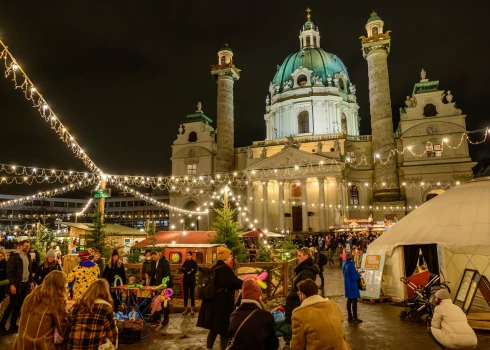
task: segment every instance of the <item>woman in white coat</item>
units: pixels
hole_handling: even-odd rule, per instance
[[[441,349],[472,349],[476,347],[477,343],[477,338],[475,333],[468,323],[466,315],[461,308],[453,304],[450,295],[446,289],[441,289],[435,294],[437,303],[432,320],[431,326],[428,330],[429,335]]]

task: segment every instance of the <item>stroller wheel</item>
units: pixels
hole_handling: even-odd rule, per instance
[[[407,316],[408,312],[406,311],[402,311],[399,316],[399,317],[401,320],[405,320]]]
[[[426,325],[428,328],[432,326],[431,325],[432,318],[429,314],[426,318]]]
[[[408,319],[412,322],[416,323],[420,322],[421,318],[417,310],[410,310],[408,313]]]

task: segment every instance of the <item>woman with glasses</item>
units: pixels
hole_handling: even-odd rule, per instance
[[[286,299],[286,303],[285,307],[286,311],[286,322],[291,325],[291,317],[293,310],[301,305],[299,294],[298,295],[299,290],[297,285],[302,281],[309,279],[315,281],[317,276],[320,272],[319,268],[314,262],[311,255],[311,249],[304,247],[297,250],[297,265],[295,269],[295,277],[293,281],[292,286],[290,290]],[[290,339],[285,338],[286,343],[289,343]]]

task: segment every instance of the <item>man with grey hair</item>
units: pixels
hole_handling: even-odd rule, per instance
[[[446,289],[442,289],[435,293],[436,299],[436,305],[430,328],[428,329],[428,333],[432,340],[442,349],[472,349],[476,347],[477,343],[477,338],[475,333],[468,323],[466,315],[459,306],[453,304],[449,293]]]
[[[0,321],[0,335],[15,333],[17,333],[18,329],[16,322],[25,298],[30,291],[34,288],[34,284],[32,280],[31,267],[31,259],[28,258],[27,254],[30,247],[30,243],[28,240],[24,240],[19,243],[19,247],[18,251],[11,253],[7,262],[7,277],[9,281],[10,302]],[[5,326],[10,315],[10,326],[7,332]]]

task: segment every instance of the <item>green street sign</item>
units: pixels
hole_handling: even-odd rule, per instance
[[[106,198],[111,197],[111,189],[98,189],[100,190],[92,191],[92,198],[97,199]]]

